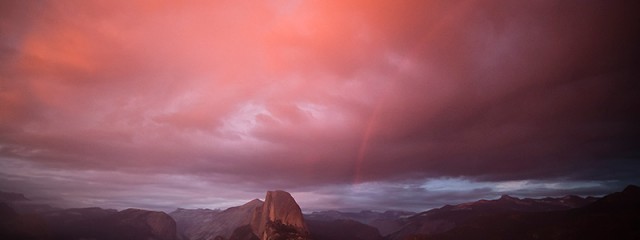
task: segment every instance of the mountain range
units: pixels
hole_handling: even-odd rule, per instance
[[[601,198],[573,196],[534,199],[513,197],[506,195],[494,200],[483,200],[455,205],[448,205],[419,213],[399,211],[376,212],[372,211],[351,212],[321,211],[303,214],[292,195],[284,191],[267,191],[264,201],[255,199],[239,206],[221,210],[179,208],[170,213],[137,209],[118,210],[97,208],[79,208],[63,209],[30,202],[23,194],[0,192],[0,239],[34,239],[57,240],[69,239],[132,240],[271,240],[409,240],[432,239],[640,239],[640,187],[630,185],[621,192],[612,193]]]

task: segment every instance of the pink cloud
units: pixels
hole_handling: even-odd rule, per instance
[[[382,182],[390,184],[441,177],[462,177],[486,181],[569,179],[638,181],[634,175],[617,169],[639,169],[635,160],[638,138],[636,84],[638,51],[634,12],[624,3],[572,3],[491,1],[485,2],[408,1],[400,3],[349,1],[314,1],[278,3],[191,2],[173,3],[116,1],[111,3],[48,1],[36,3],[2,3],[0,29],[0,159],[26,162],[35,171],[103,171],[126,175],[129,180],[162,173],[252,189],[325,187]]]

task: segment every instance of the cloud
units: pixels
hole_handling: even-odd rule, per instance
[[[597,182],[607,187],[582,192],[599,195],[623,183],[638,183],[638,108],[638,30],[635,3],[594,1],[577,3],[492,1],[409,1],[398,3],[347,1],[334,2],[318,1],[243,4],[228,2],[159,3],[118,1],[109,3],[44,1],[40,2],[2,2],[0,28],[0,157],[8,166],[2,181],[5,188],[60,191],[66,183],[51,180],[61,176],[33,173],[56,172],[86,177],[95,174],[123,179],[124,183],[111,187],[111,181],[96,180],[92,187],[74,185],[73,199],[89,199],[80,193],[89,192],[96,199],[146,204],[162,206],[188,204],[189,198],[174,198],[166,195],[188,195],[203,189],[248,189],[252,193],[280,187],[314,196],[310,189],[328,189],[324,199],[340,202],[337,195],[357,193],[350,185],[381,184],[381,192],[398,192],[398,198],[377,201],[377,193],[351,199],[375,208],[411,197],[411,192],[395,189],[407,182],[417,183],[442,178],[463,178],[473,183],[526,181]],[[123,197],[133,190],[149,186],[136,178],[158,180],[148,195],[167,190],[169,194],[151,197],[163,203]],[[499,191],[492,188],[452,191],[457,198],[442,197],[443,201],[488,196]],[[219,202],[236,202],[248,195],[235,190]],[[184,188],[185,184],[173,185],[172,181],[197,182],[198,188]],[[529,185],[537,194],[552,193],[545,187]],[[440,195],[415,191],[418,196],[435,199]],[[406,202],[403,206],[417,207],[420,202]],[[343,207],[357,206],[343,201]]]

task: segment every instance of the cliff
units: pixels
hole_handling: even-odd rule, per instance
[[[289,239],[309,239],[309,232],[304,220],[301,209],[292,196],[286,191],[268,191],[266,195],[264,204],[261,209],[256,209],[251,224],[254,234],[262,240]]]

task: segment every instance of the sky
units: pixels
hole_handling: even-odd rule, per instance
[[[121,209],[131,207],[170,211],[176,208],[225,208],[263,197],[267,190],[280,189],[290,191],[304,210],[423,210],[448,204],[496,198],[503,194],[525,197],[576,195],[600,195],[621,190],[627,184],[640,184],[640,18],[638,1],[575,0],[567,1],[456,0],[378,1],[271,0],[259,1],[127,1],[8,0],[0,2],[0,190],[23,193],[28,197],[67,207],[96,206]]]

